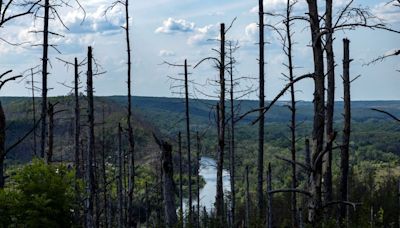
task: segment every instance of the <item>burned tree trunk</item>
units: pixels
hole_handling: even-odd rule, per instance
[[[33,69],[31,69],[31,81],[32,99],[32,108],[33,122],[33,126],[35,126],[36,122],[36,111],[35,94],[35,89],[34,82],[35,84],[34,77]],[[37,156],[37,148],[36,127],[34,127],[33,138],[33,152],[34,156]]]
[[[45,0],[44,5],[44,19],[43,41],[43,45],[42,68],[42,102],[41,119],[42,123],[41,130],[41,158],[44,158],[45,154],[46,142],[46,129],[47,101],[47,92],[48,60],[48,51],[49,43],[48,45],[49,23],[49,13],[50,7],[49,0]]]
[[[1,102],[0,103],[0,189],[4,188],[5,183],[4,168],[4,163],[6,154],[5,143],[6,131],[5,133],[6,125],[6,120],[3,108]]]
[[[182,145],[181,136],[181,132],[179,132],[178,137],[178,144],[179,162],[179,193],[180,209],[180,213],[181,225],[183,228],[183,213],[184,215],[183,208],[183,179],[182,172],[183,174],[182,165]]]
[[[79,157],[80,151],[80,111],[79,90],[79,66],[77,58],[75,58],[74,61],[74,94],[75,102],[74,115],[75,125],[74,140],[75,160],[75,169],[77,179],[82,177],[81,172],[82,170],[80,164],[80,155]]]
[[[327,62],[327,68],[328,82],[326,112],[326,134],[328,138],[334,134],[333,125],[334,108],[335,88],[335,64],[333,46],[332,9],[332,0],[326,0],[326,10],[325,17],[326,29],[329,31],[326,35],[326,44],[325,46]],[[324,155],[323,164],[323,185],[324,201],[328,202],[332,201],[332,145],[328,143],[327,148],[328,152]]]
[[[265,93],[264,70],[265,66],[264,57],[264,44],[265,46],[264,37],[264,13],[263,0],[259,0],[259,104],[260,112],[259,110],[258,141],[258,147],[257,170],[257,195],[258,215],[261,222],[264,214],[264,203],[263,188],[264,156],[264,129],[265,121],[264,110],[261,109],[265,107],[265,96],[264,91]]]
[[[87,188],[86,186],[87,197],[85,205],[86,207],[86,223],[87,227],[94,227],[94,205],[93,207],[94,201],[94,197],[96,192],[95,189],[95,182],[94,184],[95,179],[93,170],[94,166],[93,162],[94,154],[94,111],[93,88],[93,80],[92,59],[93,61],[92,52],[92,47],[88,47],[88,55],[87,59],[88,63],[87,80],[87,88],[88,110],[87,112],[88,116],[88,129],[87,134],[88,140],[86,160],[88,161],[86,163],[87,167],[86,174]]]
[[[321,159],[318,159],[320,154],[323,152],[325,116],[325,95],[324,64],[322,44],[320,33],[320,23],[318,12],[317,0],[307,0],[309,13],[310,28],[311,32],[314,63],[314,84],[315,88],[314,93],[314,116],[312,136],[312,154],[311,160],[312,164],[315,164],[314,170],[310,176],[310,191],[312,195],[309,201],[309,212],[308,219],[311,224],[318,224],[320,220],[320,216],[322,206],[321,195],[322,164]]]
[[[185,59],[184,67],[185,87],[185,108],[186,126],[187,146],[188,171],[188,175],[189,195],[188,201],[189,215],[189,224],[191,224],[193,220],[192,215],[192,176],[191,155],[191,150],[190,123],[189,106],[189,102],[188,81],[188,71],[187,60]]]
[[[199,228],[200,228],[200,149],[201,151],[200,138],[199,134],[197,131],[196,138],[197,143],[196,160],[196,178],[197,176],[196,184],[197,190],[196,188],[197,202],[197,212],[196,227]]]
[[[351,122],[351,108],[350,85],[350,74],[349,70],[350,66],[349,45],[350,41],[347,39],[343,39],[344,48],[343,71],[344,100],[344,121],[343,138],[343,142],[341,148],[341,156],[340,169],[341,173],[340,182],[340,198],[342,202],[348,201],[348,184],[349,162],[349,146],[350,142]],[[344,223],[347,216],[347,204],[341,204],[339,217],[341,223]]]
[[[130,29],[129,25],[129,0],[125,0],[124,7],[125,5],[125,30],[127,49],[127,56],[128,60],[127,65],[128,66],[127,73],[128,100],[128,110],[127,119],[128,131],[129,151],[128,156],[130,159],[129,163],[129,168],[128,201],[128,226],[135,226],[135,220],[133,214],[134,210],[133,205],[133,199],[135,180],[135,157],[134,150],[135,144],[134,140],[132,122],[131,124],[132,118],[132,103],[131,98],[132,100],[131,87],[131,49],[129,29]]]
[[[47,158],[47,162],[49,165],[52,161],[53,154],[54,138],[54,105],[49,102],[48,105],[48,117],[49,121],[48,128],[48,143]]]
[[[119,124],[118,129],[118,142],[117,161],[118,168],[117,185],[118,209],[118,227],[120,228],[124,227],[123,202],[123,160],[122,162],[123,157],[122,144],[122,131],[121,124]]]
[[[173,178],[173,173],[172,150],[172,146],[168,143],[158,139],[154,136],[155,139],[161,150],[162,164],[162,173],[163,177],[162,178],[164,205],[165,222],[167,227],[174,227],[177,223],[177,219],[175,201],[175,186]]]
[[[220,54],[220,67],[219,65],[220,77],[219,81],[220,87],[220,93],[218,109],[218,144],[217,167],[217,173],[216,196],[216,212],[217,220],[221,226],[224,222],[224,204],[223,181],[223,167],[224,159],[225,137],[225,25],[223,22],[220,26],[221,41]]]

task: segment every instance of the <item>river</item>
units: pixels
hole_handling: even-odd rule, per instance
[[[216,161],[209,157],[201,157],[200,164],[200,176],[204,179],[205,183],[204,187],[200,191],[200,207],[206,207],[206,210],[209,212],[214,209],[215,198],[216,194],[216,182],[217,174]],[[229,172],[224,169],[223,172],[223,184],[224,194],[230,193],[230,179]],[[196,206],[197,204],[197,197],[193,194],[193,205]],[[183,209],[186,210],[188,200],[184,198],[184,205]]]

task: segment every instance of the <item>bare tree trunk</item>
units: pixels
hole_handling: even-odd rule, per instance
[[[122,185],[123,179],[123,175],[122,168],[123,170],[123,165],[122,158],[123,160],[122,141],[122,135],[121,137],[122,131],[121,124],[119,124],[118,129],[118,148],[117,159],[118,167],[117,186],[118,208],[118,217],[119,215],[118,222],[118,227],[120,228],[124,227],[123,204],[123,183]]]
[[[103,201],[104,207],[103,205],[104,211],[103,210],[104,215],[104,222],[103,226],[107,228],[108,226],[108,197],[107,184],[106,161],[105,142],[105,112],[104,105],[103,103],[102,116],[103,123],[102,128],[102,169],[103,189]]]
[[[41,158],[44,158],[45,154],[46,142],[46,129],[47,101],[47,92],[48,60],[48,49],[49,43],[48,45],[49,23],[49,11],[50,7],[49,0],[45,0],[44,7],[44,19],[43,42],[43,46],[42,69],[42,103],[41,118],[42,122],[41,131]]]
[[[268,213],[267,218],[268,224],[268,228],[272,228],[273,226],[273,213],[272,202],[272,198],[273,194],[269,192],[272,191],[272,173],[271,166],[269,163],[268,167],[267,180],[268,204]]]
[[[182,145],[181,136],[181,132],[179,132],[178,137],[178,144],[179,162],[179,195],[180,207],[180,211],[181,227],[183,228],[184,221],[183,214],[184,214],[183,209],[183,179],[182,172],[183,174],[182,165]]]
[[[87,189],[86,210],[86,221],[87,227],[94,227],[94,210],[93,212],[94,206],[93,207],[94,201],[93,197],[95,196],[95,182],[94,184],[95,179],[93,170],[94,166],[93,162],[94,154],[94,112],[93,89],[93,80],[92,59],[93,61],[92,52],[92,47],[88,47],[88,55],[87,59],[88,63],[87,80],[87,88],[88,110],[88,129],[87,133],[88,137],[87,153],[87,168],[86,173]]]
[[[250,226],[250,215],[249,217],[250,211],[250,201],[249,184],[249,170],[248,166],[246,166],[245,171],[245,179],[246,197],[246,205],[245,222],[245,228],[249,228]]]
[[[199,228],[200,228],[200,149],[201,151],[200,138],[199,133],[197,132],[196,136],[197,142],[196,161],[197,179],[197,193],[196,191],[197,197],[197,220],[196,227]]]
[[[321,192],[322,164],[321,160],[317,161],[317,159],[323,150],[324,138],[325,112],[325,105],[324,64],[322,44],[320,33],[320,29],[317,0],[307,0],[309,12],[310,26],[313,46],[314,70],[314,83],[315,87],[314,96],[314,116],[312,138],[313,142],[311,162],[315,165],[314,170],[311,174],[310,181],[310,191],[312,195],[309,201],[309,214],[308,219],[311,224],[315,225],[319,223],[321,218],[321,211],[322,205]]]
[[[348,184],[349,162],[349,146],[350,142],[351,122],[351,108],[350,85],[350,66],[349,45],[350,41],[347,39],[343,39],[344,48],[343,71],[344,100],[344,120],[343,139],[343,143],[341,147],[341,163],[340,169],[341,173],[340,182],[340,193],[341,201],[348,201]],[[343,225],[347,217],[347,205],[341,203],[340,208],[340,221]]]
[[[329,31],[326,35],[326,45],[325,45],[327,61],[328,88],[327,93],[326,116],[326,134],[328,138],[334,134],[333,129],[334,106],[335,90],[335,66],[333,46],[333,40],[332,17],[332,0],[326,0],[326,12],[325,19],[326,29]],[[324,155],[323,164],[323,178],[324,180],[323,185],[324,201],[328,202],[332,201],[332,144],[328,143],[327,148],[328,152]]]
[[[230,57],[230,64],[229,62],[230,68],[230,104],[231,124],[230,144],[229,149],[230,147],[230,181],[231,187],[230,185],[231,191],[231,215],[233,227],[235,227],[236,223],[235,217],[236,203],[235,179],[235,127],[234,100],[234,88],[233,71],[233,67],[234,59],[232,55],[233,49],[232,51],[232,46],[230,46],[230,53],[229,59]]]
[[[286,29],[287,45],[288,68],[289,72],[289,80],[291,84],[290,89],[291,100],[291,104],[289,108],[291,112],[291,121],[290,125],[291,135],[291,144],[290,151],[291,149],[292,169],[292,181],[291,185],[292,189],[297,189],[296,164],[296,100],[295,96],[293,64],[292,48],[292,44],[291,19],[290,21],[291,15],[292,6],[290,0],[287,0],[286,16],[285,25]],[[296,192],[293,190],[291,198],[292,222],[292,227],[298,227],[297,218],[297,201]]]
[[[48,105],[48,116],[49,120],[48,129],[48,143],[47,158],[47,162],[49,165],[52,161],[53,154],[54,138],[54,105],[49,102]]]
[[[258,178],[257,185],[257,192],[258,218],[261,222],[264,215],[264,205],[263,186],[264,158],[264,131],[265,119],[264,112],[262,109],[265,105],[265,90],[264,71],[265,67],[264,56],[264,47],[265,43],[264,38],[264,11],[263,0],[259,0],[259,104],[260,112],[259,110],[258,143],[257,173]]]
[[[74,108],[75,116],[75,130],[74,134],[75,134],[74,140],[75,160],[75,165],[76,177],[79,178],[81,177],[80,158],[79,156],[80,152],[80,111],[79,90],[79,67],[77,58],[75,58],[74,63],[74,86],[75,106],[75,110]]]
[[[33,69],[31,69],[31,81],[32,99],[32,105],[33,123],[34,130],[33,135],[33,153],[36,158],[37,154],[37,145],[36,130],[36,126],[35,128],[36,122],[36,111],[35,94],[35,89],[34,82],[35,84],[34,77]]]
[[[128,156],[130,159],[129,169],[128,200],[128,226],[135,226],[135,219],[133,215],[134,210],[133,205],[133,201],[135,174],[135,162],[134,149],[135,145],[131,120],[132,118],[132,106],[131,97],[132,99],[131,90],[131,49],[129,29],[130,29],[129,24],[129,0],[125,0],[125,5],[124,3],[125,9],[125,30],[127,49],[127,56],[128,60],[127,65],[128,66],[127,73],[128,97],[128,110],[127,119],[128,131],[129,151]]]
[[[175,201],[175,186],[173,178],[173,173],[172,150],[172,146],[168,143],[164,141],[160,140],[155,137],[158,145],[160,146],[162,159],[162,169],[163,179],[162,183],[163,188],[164,208],[166,227],[173,227],[177,224],[178,218],[177,220]]]
[[[220,64],[219,68],[220,72],[220,81],[219,79],[220,87],[220,96],[218,114],[218,123],[219,127],[218,142],[217,171],[216,202],[216,216],[220,226],[224,223],[224,204],[223,181],[223,171],[225,140],[225,75],[225,25],[223,22],[220,26],[221,41],[220,54]]]
[[[6,120],[3,108],[1,102],[0,103],[0,189],[4,188],[5,183],[4,168],[4,164],[6,153],[5,144],[6,130],[5,132],[6,126]]]

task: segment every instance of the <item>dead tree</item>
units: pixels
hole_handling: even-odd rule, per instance
[[[325,36],[325,45],[327,64],[327,82],[327,91],[326,114],[326,134],[329,138],[334,132],[333,125],[334,110],[335,94],[335,64],[333,46],[333,26],[332,21],[333,7],[332,0],[326,0],[325,25],[327,32]],[[323,185],[324,201],[328,202],[332,201],[332,145],[327,145],[327,149],[328,151],[325,155],[323,161],[323,178],[324,180]]]
[[[344,121],[343,136],[343,140],[341,148],[341,156],[340,169],[341,173],[340,182],[340,198],[342,202],[348,202],[348,183],[349,161],[349,154],[351,126],[351,107],[350,84],[350,63],[351,61],[350,56],[349,45],[350,41],[347,39],[343,39],[344,48],[343,71],[344,100]],[[339,218],[341,223],[344,223],[347,216],[347,204],[340,204],[340,216]]]
[[[48,128],[48,143],[47,158],[47,162],[49,165],[52,161],[52,159],[54,152],[53,153],[54,140],[54,105],[49,102],[48,105],[48,117],[49,121]]]
[[[0,189],[4,188],[5,183],[4,168],[4,162],[6,157],[7,151],[6,146],[5,148],[6,132],[6,119],[3,108],[1,102],[0,103]],[[10,78],[4,78],[6,75],[12,72],[12,70],[10,70],[0,75],[0,90],[7,82],[15,80],[23,76],[21,76],[21,75],[9,77]]]
[[[325,109],[325,85],[324,64],[322,42],[320,34],[320,22],[319,18],[317,0],[307,0],[308,7],[309,21],[311,34],[312,40],[311,38],[313,52],[314,64],[314,116],[312,136],[312,155],[311,160],[314,165],[315,163],[315,171],[311,172],[310,185],[310,190],[312,194],[312,197],[309,201],[309,214],[308,219],[311,224],[318,224],[320,220],[320,210],[322,206],[321,195],[322,162],[317,160],[317,159],[323,150],[324,142]]]
[[[45,154],[46,138],[46,129],[47,101],[47,96],[48,88],[47,90],[48,62],[48,51],[49,45],[48,41],[49,35],[49,17],[50,5],[49,0],[44,0],[44,14],[43,21],[44,19],[43,36],[43,45],[42,68],[42,102],[41,107],[42,105],[41,116],[42,121],[41,132],[41,156],[43,159]]]
[[[182,145],[181,136],[181,132],[179,132],[178,135],[178,145],[179,163],[179,195],[180,209],[180,213],[181,225],[183,228],[183,179],[182,172],[183,174],[182,165]]]
[[[74,125],[75,123],[74,132],[74,143],[75,169],[77,179],[82,177],[82,170],[80,164],[80,156],[79,156],[81,148],[80,147],[80,116],[80,111],[79,90],[79,66],[77,58],[75,58],[74,61],[74,97],[75,101],[74,106]]]
[[[95,188],[94,165],[94,159],[95,155],[94,148],[95,144],[94,139],[95,141],[94,134],[94,111],[93,88],[93,68],[92,64],[93,58],[92,51],[92,47],[88,47],[88,55],[87,59],[88,63],[87,80],[87,90],[88,110],[87,112],[88,118],[87,122],[88,126],[87,134],[88,140],[87,146],[86,163],[87,167],[86,172],[86,178],[87,184],[86,188],[87,198],[85,204],[86,227],[94,227],[94,197],[96,192]]]
[[[264,47],[265,43],[264,38],[264,11],[263,0],[259,0],[259,109],[258,136],[258,146],[257,169],[257,196],[258,214],[260,221],[262,221],[264,209],[263,183],[264,163],[264,134],[265,118],[265,114],[262,109],[265,105],[265,83],[264,79],[265,75]]]
[[[201,148],[199,132],[197,132],[196,137],[197,144],[196,157],[196,184],[197,190],[196,188],[197,204],[197,212],[196,227],[199,228],[200,228],[200,154]]]
[[[118,147],[117,156],[118,174],[116,178],[117,180],[117,185],[118,211],[118,227],[120,228],[124,227],[124,223],[123,196],[123,163],[122,138],[122,131],[121,124],[119,124],[118,129]]]
[[[165,217],[166,227],[174,227],[178,221],[176,213],[175,198],[175,186],[173,178],[173,173],[172,150],[172,146],[168,143],[162,140],[160,140],[153,134],[154,137],[161,150],[162,170],[163,179],[162,186],[163,184],[164,211]]]

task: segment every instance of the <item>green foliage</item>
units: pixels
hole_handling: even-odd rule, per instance
[[[73,185],[74,173],[68,170],[65,165],[47,165],[41,160],[36,160],[18,170],[16,176],[12,177],[16,184],[12,186],[0,191],[0,220],[3,226],[7,227],[12,224],[15,225],[29,227],[71,227],[73,212],[76,207],[75,202],[75,197]]]

